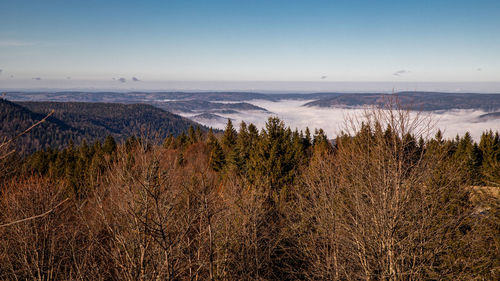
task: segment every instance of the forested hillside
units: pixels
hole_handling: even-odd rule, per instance
[[[375,105],[385,104],[396,97],[400,103],[405,106],[410,107],[415,110],[431,111],[436,110],[465,109],[478,109],[486,111],[494,111],[500,109],[500,95],[496,94],[460,93],[423,92],[400,92],[392,94],[365,94],[367,93],[346,94],[320,99],[305,104],[305,106],[332,107],[355,107]]]
[[[498,280],[500,276],[500,201],[498,195],[500,184],[500,139],[498,132],[486,131],[477,143],[467,135],[445,140],[440,132],[429,138],[428,120],[399,109],[368,111],[357,120],[351,120],[332,145],[322,130],[293,131],[277,118],[270,118],[262,131],[252,124],[241,123],[238,130],[229,120],[224,133],[204,132],[191,128],[175,137],[170,135],[159,145],[133,137],[118,145],[110,136],[103,142],[84,143],[57,150],[39,151],[24,159],[9,178],[2,177],[0,208],[0,279],[141,280]]]
[[[21,154],[51,147],[57,148],[61,148],[71,141],[75,143],[80,143],[84,135],[83,131],[71,126],[57,118],[50,116],[46,121],[32,129],[29,134],[25,134],[15,141],[13,145],[17,150]],[[0,137],[9,139],[21,133],[32,125],[46,117],[49,112],[40,113],[34,112],[18,104],[10,102],[4,99],[0,99]]]
[[[140,104],[85,103],[67,102],[25,102],[13,103],[1,98],[0,103],[1,137],[9,137],[20,133],[34,123],[40,120],[50,112],[55,111],[44,123],[37,127],[29,134],[23,136],[14,143],[20,153],[31,152],[49,147],[61,149],[71,141],[76,144],[80,144],[84,139],[91,141],[98,140],[103,141],[106,136],[111,135],[119,142],[130,136],[136,136],[159,140],[163,139],[170,134],[176,135],[186,131],[190,126],[199,127],[204,131],[206,128],[180,116],[165,111],[150,105]]]

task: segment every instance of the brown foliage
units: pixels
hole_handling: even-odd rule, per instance
[[[334,154],[314,157],[308,171],[304,176],[305,191],[299,199],[303,219],[300,225],[304,231],[301,242],[312,263],[308,274],[310,279],[319,280],[373,280],[472,279],[480,276],[492,278],[494,273],[482,270],[492,267],[491,262],[495,260],[491,255],[499,252],[490,248],[490,257],[482,260],[466,252],[474,246],[472,253],[488,248],[488,242],[489,230],[480,230],[472,219],[473,209],[468,199],[469,193],[462,176],[458,173],[457,164],[447,161],[445,150],[426,151],[415,145],[415,139],[426,133],[429,127],[421,127],[428,122],[410,116],[410,112],[400,109],[377,109],[366,113],[361,123],[355,120],[348,124],[348,133],[337,140],[337,149]],[[477,238],[476,244],[468,242],[469,236]],[[457,257],[458,252],[464,255]]]
[[[0,224],[9,224],[0,228],[0,279],[71,280],[434,280],[492,280],[499,277],[499,262],[500,235],[498,198],[485,195],[472,200],[463,169],[449,157],[449,147],[436,142],[416,143],[419,137],[427,138],[430,120],[398,108],[370,110],[360,119],[350,120],[344,134],[338,138],[334,149],[325,141],[303,153],[312,156],[306,166],[293,170],[294,180],[283,184],[288,193],[281,200],[273,200],[259,183],[234,169],[213,170],[210,164],[211,147],[199,138],[178,146],[152,146],[143,141],[122,145],[101,170],[90,177],[91,183],[85,197],[78,198],[68,193],[68,182],[47,177],[15,178],[3,185],[0,206]]]

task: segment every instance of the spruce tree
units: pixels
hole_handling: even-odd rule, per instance
[[[163,143],[163,147],[167,149],[172,148],[172,146],[174,143],[174,138],[171,132],[167,137]]]
[[[109,155],[116,151],[117,145],[115,139],[110,135],[108,135],[105,140],[102,148],[103,152]]]
[[[210,153],[210,157],[209,160],[210,166],[213,170],[218,172],[222,170],[224,168],[225,162],[224,153],[218,141],[215,138],[215,140],[212,144],[212,149]]]
[[[249,177],[252,182],[263,189],[262,191],[267,195],[268,199],[273,201],[278,200],[284,196],[286,197],[286,190],[282,189],[292,183],[296,173],[297,165],[295,161],[295,155],[291,139],[291,130],[285,129],[284,124],[281,120],[275,117],[270,117],[265,127],[262,131],[260,138],[255,150],[251,152],[249,164]],[[281,193],[285,190],[285,194]]]
[[[225,164],[225,157],[222,148],[214,134],[212,128],[210,128],[208,133],[207,136],[207,144],[210,150],[209,164],[212,169],[216,171],[220,171],[224,168]]]
[[[233,126],[232,122],[228,117],[228,121],[221,141],[223,146],[224,150],[228,151],[234,148],[236,141],[237,137],[237,133]]]
[[[482,177],[483,183],[487,185],[500,186],[500,138],[497,131],[494,135],[493,131],[489,130],[489,131],[483,133],[480,140],[479,147],[481,154],[482,161],[480,169]]]
[[[190,125],[188,129],[188,143],[191,144],[196,143],[197,141],[197,137],[194,129],[192,125]]]

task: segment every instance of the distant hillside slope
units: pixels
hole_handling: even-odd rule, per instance
[[[370,105],[377,105],[385,103],[391,98],[398,98],[402,104],[416,110],[422,110],[426,111],[437,110],[464,109],[479,109],[487,111],[494,111],[500,108],[500,94],[486,94],[464,93],[419,92],[401,92],[394,94],[345,94],[333,97],[321,99],[305,104],[305,106],[332,107],[354,107]]]
[[[241,110],[245,111],[252,110],[267,112],[267,110],[261,107],[256,106],[249,103],[244,102],[230,103],[223,103],[211,102],[200,100],[191,100],[187,101],[180,101],[160,102],[153,104],[158,107],[172,112],[205,112],[220,113],[229,110],[237,112],[237,110]]]
[[[165,111],[150,105],[140,104],[87,103],[67,102],[23,102],[15,103],[0,99],[0,119],[1,125],[0,136],[5,137],[14,136],[45,116],[49,111],[54,110],[54,114],[44,123],[16,142],[18,149],[22,152],[29,152],[50,147],[64,147],[70,140],[79,144],[84,138],[91,142],[97,139],[102,141],[107,135],[111,135],[119,141],[133,135],[162,140],[170,133],[177,135],[188,129],[190,125],[197,126],[202,126],[183,117]]]
[[[36,150],[43,149],[50,147],[61,147],[65,145],[70,141],[79,143],[84,135],[83,131],[77,129],[54,117],[49,117],[46,121],[33,129],[28,133],[16,140],[14,144],[18,151],[22,153],[31,152]],[[46,114],[35,113],[24,107],[0,98],[0,139],[9,139],[17,135],[37,122],[44,118]]]

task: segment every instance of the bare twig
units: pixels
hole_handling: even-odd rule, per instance
[[[6,146],[11,143],[15,140],[27,133],[37,126],[46,121],[47,118],[51,116],[54,112],[54,110],[53,110],[50,112],[43,118],[39,121],[35,123],[25,130],[16,136],[7,141],[0,144],[0,149]]]
[[[1,224],[0,227],[1,228],[13,225],[19,223],[35,219],[43,217],[55,211],[55,209],[56,209],[69,199],[70,198],[66,198],[66,199],[62,201],[55,206],[51,209],[41,214],[25,218],[11,222],[5,224]]]

